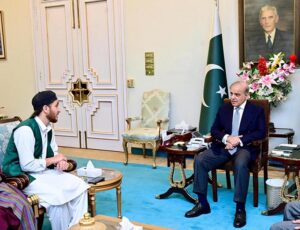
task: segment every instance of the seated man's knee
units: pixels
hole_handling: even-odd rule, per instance
[[[238,171],[238,170],[247,169],[248,169],[248,162],[236,160],[234,163],[234,169]]]
[[[201,153],[196,156],[194,160],[194,164],[200,166],[204,166],[206,151],[202,153]]]
[[[288,202],[287,204],[286,202],[285,210],[289,210],[292,209],[293,203],[294,202]]]
[[[198,162],[202,162],[203,161],[203,157],[204,159],[207,152],[207,150],[206,150],[202,153],[200,153],[195,156],[194,161]]]
[[[248,168],[249,163],[250,159],[250,153],[248,151],[244,150],[241,150],[243,151],[237,154],[239,154],[236,158],[234,162],[234,167],[236,170]]]

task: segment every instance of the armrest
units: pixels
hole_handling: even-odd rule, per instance
[[[8,177],[6,175],[6,177],[2,179],[7,183],[21,190],[22,190],[27,187],[29,183],[29,179],[27,175],[26,174],[22,174],[18,176]],[[67,161],[69,165],[67,170],[65,170],[65,172],[69,172],[75,170],[77,166],[77,165],[76,161],[69,159]],[[1,175],[3,178],[2,174]]]
[[[21,190],[22,190],[27,187],[29,183],[29,179],[27,175],[25,174],[20,174],[22,175],[11,177],[7,177],[5,178],[5,182]]]
[[[169,118],[164,118],[157,120],[157,124],[159,127],[162,123],[166,123],[169,122]]]
[[[164,118],[157,120],[157,130],[160,137],[161,127],[162,123],[166,123],[169,122],[169,118]]]
[[[128,130],[132,129],[131,128],[131,123],[132,121],[136,121],[141,120],[141,117],[128,117],[130,118],[126,118],[126,124],[127,122]]]
[[[67,161],[69,165],[67,170],[65,170],[65,172],[69,172],[75,170],[77,167],[77,162],[71,159],[68,159]]]
[[[268,141],[268,140],[267,136],[266,138],[258,140],[253,141],[250,143],[249,144],[249,145],[253,145],[256,146],[260,145],[266,141]]]
[[[204,137],[204,142],[207,143],[212,143],[214,139],[212,136],[210,136],[205,138]]]
[[[265,165],[267,161],[268,149],[268,137],[266,137],[266,138],[258,140],[253,141],[247,145],[250,145],[255,146],[260,148],[260,151],[255,160],[257,166],[260,167],[262,166],[260,165]]]

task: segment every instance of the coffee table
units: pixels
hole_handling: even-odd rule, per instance
[[[90,186],[88,193],[89,207],[91,212],[91,216],[96,216],[96,200],[95,196],[97,192],[100,192],[112,189],[116,189],[117,205],[117,213],[118,213],[117,217],[120,218],[122,217],[121,212],[121,188],[122,178],[123,176],[121,172],[111,169],[106,168],[102,168],[102,174],[105,178],[105,180],[96,184],[89,184]]]
[[[106,225],[107,229],[108,230],[114,230],[118,229],[119,224],[121,220],[120,219],[108,216],[100,215],[98,215],[94,217],[95,221],[98,221]],[[169,228],[165,228],[148,224],[138,223],[140,222],[135,222],[130,220],[130,222],[134,224],[135,225],[144,227],[143,228],[143,230],[169,230]]]

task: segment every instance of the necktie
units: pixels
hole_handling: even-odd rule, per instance
[[[268,35],[267,45],[269,49],[270,48],[271,50],[272,46],[271,35]]]
[[[238,136],[239,134],[239,130],[240,116],[239,112],[240,108],[238,107],[236,107],[234,111],[232,122],[232,131],[231,135],[234,136]],[[237,148],[236,147],[231,150],[229,150],[229,152],[232,156],[237,150]]]

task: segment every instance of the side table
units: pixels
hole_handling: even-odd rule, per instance
[[[262,212],[263,215],[272,215],[282,211],[284,208],[287,202],[293,201],[297,200],[298,202],[300,199],[300,187],[299,182],[300,160],[300,149],[298,145],[297,148],[287,147],[280,147],[275,149],[284,150],[288,150],[292,151],[290,156],[283,156],[279,155],[269,154],[268,159],[269,160],[275,161],[281,163],[285,169],[284,183],[281,189],[280,196],[283,202],[281,203],[276,207]],[[287,184],[290,178],[295,184],[291,186],[287,187]],[[290,175],[292,175],[291,179]]]
[[[102,176],[104,176],[105,180],[96,184],[90,184],[90,189],[89,187],[88,193],[89,207],[91,211],[91,216],[95,216],[96,214],[96,200],[95,196],[97,192],[105,191],[108,190],[112,189],[116,189],[117,205],[117,213],[118,213],[117,217],[120,218],[122,217],[121,212],[121,188],[122,178],[123,176],[121,172],[111,169],[104,168],[102,169],[103,173]]]
[[[200,147],[196,149],[192,150],[184,150],[176,146],[173,145],[169,147],[161,147],[162,150],[166,151],[167,155],[167,164],[170,169],[169,182],[170,180],[170,188],[165,192],[156,196],[157,199],[162,199],[166,198],[172,194],[174,193],[178,193],[183,195],[187,200],[195,204],[196,204],[197,200],[195,199],[187,192],[186,187],[190,185],[193,181],[194,177],[194,174],[187,178],[185,173],[186,161],[186,156],[194,156],[198,154],[206,149],[206,147]],[[181,180],[177,181],[174,178],[174,172],[176,167],[176,163],[178,163],[180,172],[181,172]]]
[[[269,137],[283,138],[287,138],[288,142],[288,144],[292,144],[293,142],[293,138],[295,133],[293,129],[289,128],[275,128],[275,132],[271,132],[270,130]]]

